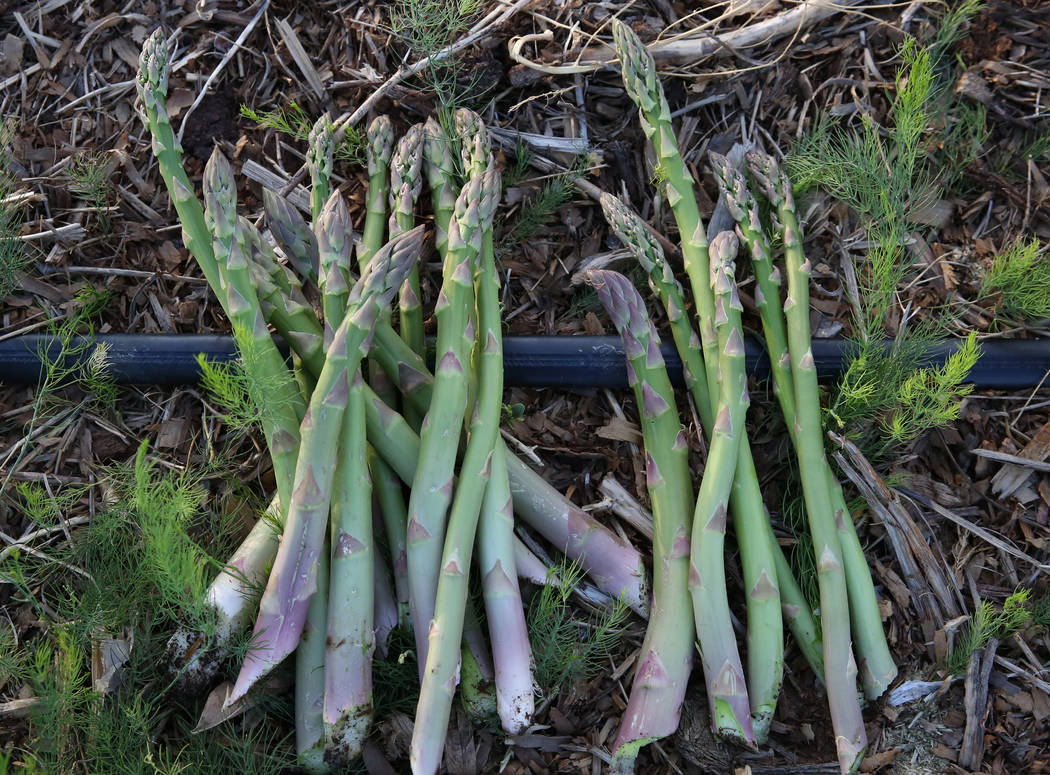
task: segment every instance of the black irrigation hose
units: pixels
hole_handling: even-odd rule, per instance
[[[590,336],[508,336],[504,338],[505,385],[524,387],[626,388],[627,382],[624,353],[618,337]],[[64,366],[73,366],[87,359],[95,347],[105,342],[110,375],[123,384],[185,384],[197,381],[199,373],[195,355],[202,353],[210,360],[230,360],[236,355],[232,337],[212,335],[159,335],[113,334],[98,336],[88,341],[74,339]],[[988,340],[982,344],[982,354],[969,379],[977,388],[1032,388],[1043,383],[1050,369],[1050,343],[1046,340]],[[0,341],[0,383],[36,383],[42,374],[42,355],[53,361],[61,355],[60,342],[46,335],[27,335]],[[835,339],[815,339],[812,346],[820,377],[826,381],[837,375],[848,356],[848,343]],[[768,377],[769,363],[758,340],[747,341],[748,372],[760,378]],[[671,343],[664,342],[663,352],[672,380],[682,385],[681,362]],[[950,343],[930,348],[928,363],[941,363],[957,345]]]

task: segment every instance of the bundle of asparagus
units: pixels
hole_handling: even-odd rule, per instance
[[[766,740],[779,691],[783,657],[781,611],[806,658],[827,688],[841,771],[854,772],[867,746],[857,690],[857,650],[864,693],[870,700],[882,695],[896,673],[883,632],[871,576],[841,492],[824,455],[818,388],[809,342],[808,295],[809,264],[802,252],[800,231],[790,184],[770,157],[755,153],[748,158],[751,172],[775,210],[785,248],[789,292],[780,311],[779,276],[773,267],[758,211],[742,177],[719,158],[715,158],[741,238],[753,254],[759,289],[757,299],[773,362],[776,391],[797,452],[821,593],[820,629],[774,537],[762,500],[744,424],[748,398],[743,362],[740,307],[733,275],[738,238],[725,232],[708,245],[689,171],[681,156],[653,59],[630,29],[614,19],[612,29],[626,90],[638,107],[643,131],[652,145],[679,233],[701,334],[697,339],[687,319],[682,291],[641,220],[611,195],[601,200],[609,224],[647,270],[652,288],[665,306],[689,387],[711,446],[692,518],[691,545],[686,552],[682,498],[691,499],[685,448],[671,395],[662,388],[666,377],[644,305],[628,281],[612,272],[591,273],[589,278],[623,338],[642,422],[647,464],[647,479],[654,512],[654,606],[626,714],[614,747],[614,762],[619,771],[630,771],[639,747],[674,730],[689,667],[680,657],[679,635],[662,626],[664,611],[674,609],[679,625],[690,618],[680,610],[688,586],[707,688],[713,730],[722,737],[751,747]],[[733,632],[725,583],[724,540],[728,512],[732,514],[747,593],[747,681]],[[677,579],[675,561],[688,556],[688,585]],[[669,507],[667,491],[678,495]]]
[[[277,488],[272,503],[207,592],[216,625],[207,632],[176,632],[167,650],[182,691],[196,693],[212,682],[234,636],[255,618],[253,644],[224,703],[231,708],[292,652],[296,653],[296,731],[301,766],[316,773],[343,765],[359,753],[371,723],[371,660],[387,632],[401,622],[415,629],[422,686],[411,752],[413,772],[433,773],[439,766],[461,659],[492,673],[502,727],[511,735],[525,731],[533,712],[531,657],[516,569],[520,557],[530,578],[544,575],[512,534],[515,515],[586,570],[602,590],[644,615],[648,613],[647,575],[639,552],[566,499],[505,448],[498,431],[502,396],[502,347],[492,222],[502,189],[482,122],[467,110],[455,114],[456,137],[448,138],[435,121],[410,128],[397,144],[391,122],[380,116],[368,127],[368,189],[364,230],[356,244],[346,203],[331,183],[334,135],[324,116],[309,135],[310,221],[273,191],[262,192],[269,238],[239,214],[231,164],[216,150],[205,170],[203,207],[185,173],[165,107],[169,59],[166,41],[159,29],[145,43],[137,85],[158,165],[183,227],[184,240],[233,324],[247,368],[261,380],[262,421]],[[417,262],[423,246],[424,226],[415,224],[424,168],[430,185],[443,277],[437,303],[438,355],[435,375],[423,361],[422,294]],[[475,626],[467,592],[476,533],[480,532],[479,561],[492,653]],[[274,346],[269,325],[292,346],[291,369]],[[400,335],[393,328],[390,302],[400,301]],[[390,557],[375,551],[378,530],[384,533]],[[265,586],[256,610],[251,589]],[[318,291],[321,314],[307,300]],[[283,525],[279,541],[270,525]]]

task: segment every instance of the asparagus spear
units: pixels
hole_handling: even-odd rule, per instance
[[[646,314],[644,302],[628,279],[611,271],[591,271],[586,280],[597,289],[599,298],[622,338],[629,365],[628,374],[639,408],[646,454],[646,481],[654,512],[654,560],[652,608],[626,710],[613,747],[613,771],[630,772],[640,747],[675,732],[691,668],[694,629],[693,614],[686,591],[689,577],[689,540],[693,494],[688,462],[688,445],[676,411],[674,397],[659,349],[659,336]]]
[[[469,323],[473,304],[472,266],[480,249],[482,217],[493,213],[501,191],[487,187],[485,178],[475,177],[467,185],[459,197],[450,227],[449,248],[443,270],[443,282],[435,313],[438,320],[437,365],[432,400],[420,434],[420,461],[413,481],[409,503],[407,537],[411,612],[421,669],[426,663],[427,636],[434,613],[435,594],[442,564],[441,555],[447,509],[452,498],[455,458],[466,409],[468,364],[475,331]]]
[[[740,437],[738,454],[730,504],[741,552],[745,586],[748,591],[748,672],[752,722],[756,742],[765,743],[783,676],[783,618],[777,586],[785,589],[784,604],[794,613],[788,618],[797,639],[807,645],[811,644],[816,625],[803,595],[788,572],[787,562],[777,544],[763,504],[745,427],[736,428]],[[700,343],[686,317],[684,292],[664,259],[662,248],[649,236],[640,218],[614,197],[605,194],[601,200],[606,218],[619,238],[630,248],[649,276],[650,285],[666,309],[676,346],[682,358],[686,379],[708,436],[714,433],[713,406],[709,400]],[[817,656],[814,667],[822,678],[819,641],[816,650],[810,649],[804,653]]]
[[[170,61],[166,40],[162,29],[158,28],[145,41],[140,57],[136,86],[143,108],[145,123],[152,137],[152,150],[181,223],[184,243],[196,260],[209,284],[219,299],[224,307],[227,301],[221,292],[223,287],[212,246],[212,236],[205,223],[203,209],[182,166],[182,149],[175,139],[166,107]]]
[[[768,243],[762,230],[756,202],[747,189],[742,174],[720,157],[711,156],[727,190],[727,204],[752,252],[759,291],[756,295],[773,370],[774,388],[790,433],[795,442],[795,389],[792,378],[784,317],[777,304],[781,280],[772,262]],[[853,636],[860,660],[860,675],[866,696],[873,700],[883,694],[897,673],[884,633],[871,575],[839,483],[828,465],[826,472],[833,508],[836,514],[844,562]]]
[[[260,614],[255,629],[259,646],[248,654],[226,705],[232,704],[297,646],[310,599],[316,590],[316,562],[323,540],[336,461],[336,444],[349,395],[349,374],[354,372],[371,343],[371,330],[380,309],[386,306],[413,261],[417,259],[423,235],[420,227],[388,243],[355,286],[350,298],[350,310],[334,336],[301,429],[305,438],[295,472],[295,488],[290,501],[283,538],[260,605]]]
[[[263,188],[263,200],[268,226],[276,241],[292,265],[303,279],[318,282],[319,261],[317,244],[310,227],[295,208],[286,200],[267,188]]]
[[[857,696],[857,666],[851,649],[849,607],[838,524],[845,516],[833,511],[821,428],[820,392],[810,343],[809,300],[810,263],[803,254],[799,229],[790,183],[771,157],[750,154],[748,160],[753,176],[759,181],[777,212],[783,228],[788,290],[784,308],[795,393],[794,433],[820,588],[822,633],[826,683],[840,766],[843,773],[854,772],[868,744]]]
[[[421,192],[423,176],[422,167],[425,135],[423,124],[417,124],[410,127],[399,142],[391,161],[390,210],[389,232],[392,236],[415,225],[414,206]],[[425,355],[425,345],[419,274],[417,269],[410,274],[400,292],[400,333],[405,342],[420,355]],[[405,409],[409,414],[414,410]],[[412,418],[418,421],[423,418]]]
[[[308,147],[306,155],[306,163],[311,179],[311,215],[315,222],[318,218],[323,207],[331,195],[330,180],[332,172],[335,144],[331,123],[326,115],[322,115],[315,123],[308,136]]]
[[[236,191],[230,164],[216,148],[206,166],[204,175],[205,223],[213,236],[212,255],[216,257],[226,297],[226,308],[234,327],[251,349],[252,368],[261,373],[271,385],[269,389],[279,391],[279,395],[273,396],[262,415],[263,428],[271,454],[281,505],[290,503],[294,472],[299,448],[299,423],[305,412],[302,399],[290,386],[289,374],[282,358],[271,338],[250,277],[250,265],[235,236],[238,224],[236,212]]]
[[[407,520],[407,508],[401,490],[400,479],[396,479],[393,486],[379,486],[375,488],[391,558],[397,609],[397,623],[406,625],[409,621],[409,599],[406,538]],[[378,476],[396,475],[387,463],[378,454],[373,445],[369,444],[367,450],[368,467],[374,482]],[[418,448],[418,436],[415,441]]]
[[[432,198],[435,226],[435,244],[439,257],[444,261],[447,252],[449,224],[455,208],[458,192],[455,182],[455,164],[453,159],[451,142],[438,122],[432,116],[424,123],[424,166]]]
[[[706,466],[694,513],[689,583],[712,716],[718,735],[750,747],[755,744],[750,718],[750,705],[732,625],[725,579],[724,543],[728,502],[749,400],[741,325],[742,308],[736,290],[734,261],[738,247],[737,238],[730,232],[721,232],[711,244],[711,284],[715,294],[715,324],[721,351],[719,370],[721,382],[716,414]]]
[[[350,288],[351,266],[351,254],[353,247],[353,232],[350,214],[340,193],[336,191],[327,199],[315,217],[314,229],[319,257],[319,284],[322,295],[322,305],[325,328],[325,345],[330,344],[331,339],[346,313]]]
[[[366,198],[366,214],[357,258],[359,267],[363,268],[369,263],[371,256],[383,242],[383,235],[385,230],[389,164],[394,144],[394,132],[389,117],[382,115],[373,119],[366,132],[366,158],[369,180]]]
[[[363,381],[359,366],[351,376],[347,402],[338,441],[339,456],[332,488],[331,523],[331,579],[326,646],[324,719],[326,732],[326,760],[343,768],[360,755],[372,718],[372,656],[375,648],[374,617],[374,576],[376,571],[373,553],[371,482],[366,459],[366,438]]]
[[[503,730],[510,735],[522,734],[531,721],[535,705],[531,664],[531,652],[518,580],[518,568],[513,523],[513,509],[503,444],[494,444],[489,482],[486,487],[479,523],[478,548],[484,600],[494,659],[497,708]],[[543,571],[543,584],[548,579]],[[529,559],[536,559],[528,552]]]
[[[299,645],[296,651],[295,684],[295,716],[297,756],[299,766],[309,773],[328,773],[331,769],[325,760],[326,726],[324,722],[326,630],[329,624],[328,598],[329,564],[329,545],[326,539],[317,561],[317,591],[310,600],[305,623]]]

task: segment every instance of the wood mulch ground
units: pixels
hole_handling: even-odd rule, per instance
[[[309,115],[349,116],[363,104],[390,115],[400,131],[435,111],[434,92],[422,78],[396,76],[418,57],[390,32],[387,3],[350,3],[130,2],[0,2],[0,115],[13,125],[10,163],[26,206],[22,234],[34,257],[13,294],[0,302],[3,337],[41,331],[70,312],[85,288],[108,294],[91,322],[99,333],[226,333],[229,327],[187,251],[137,113],[134,84],[140,44],[159,22],[177,33],[178,50],[169,106],[195,183],[216,142],[240,171],[242,212],[260,214],[262,173],[285,185],[300,179],[304,144],[252,123],[237,112],[242,104],[263,111],[296,102]],[[999,605],[1019,585],[1045,592],[1050,484],[1047,472],[980,456],[974,450],[997,451],[1040,462],[1050,457],[1050,387],[1011,393],[974,393],[954,426],[931,434],[874,471],[845,453],[844,462],[873,487],[872,504],[858,502],[857,523],[883,597],[886,624],[903,680],[932,682],[918,700],[895,707],[883,700],[865,712],[871,749],[865,769],[899,773],[955,772],[1034,773],[1050,769],[1050,645],[1046,632],[1025,631],[979,652],[966,679],[945,680],[943,662],[965,619],[981,599]],[[656,212],[642,135],[615,68],[569,73],[562,65],[599,56],[609,14],[622,14],[645,40],[698,30],[732,37],[793,9],[790,3],[738,0],[704,9],[665,0],[634,4],[541,1],[523,4],[465,49],[454,76],[490,125],[499,128],[505,167],[514,166],[519,138],[531,139],[533,164],[508,191],[503,236],[511,235],[529,199],[584,146],[591,151],[581,187],[528,238],[504,248],[506,330],[512,334],[613,333],[594,301],[572,277],[593,262],[625,267],[593,196],[599,190],[625,194],[647,219]],[[1036,140],[1050,146],[1045,104],[1050,80],[1050,4],[1035,0],[990,0],[955,51],[965,72],[955,88],[987,109],[989,134],[977,160],[943,203],[941,226],[915,248],[935,279],[901,290],[902,301],[919,307],[952,306],[960,326],[991,336],[1043,336],[1043,329],[998,331],[988,308],[974,303],[983,266],[1018,233],[1050,238],[1050,151],[1030,152]],[[723,152],[745,137],[786,148],[822,114],[884,116],[898,63],[892,54],[905,33],[926,34],[941,8],[917,1],[909,4],[874,3],[784,32],[759,45],[711,46],[712,56],[660,61],[684,151],[697,176],[705,219],[713,213],[719,191],[705,160],[708,150]],[[33,411],[36,388],[0,384],[0,474],[4,482],[91,483],[103,465],[130,459],[142,438],[151,437],[151,452],[177,469],[198,462],[216,416],[196,388],[123,387],[115,412],[79,403],[75,389],[21,442]],[[645,540],[613,514],[597,485],[612,474],[637,496],[643,492],[632,401],[626,392],[510,389],[506,401],[526,406],[511,433],[541,459],[548,480],[643,544]],[[710,737],[699,673],[678,734],[643,753],[641,772],[832,772],[835,751],[826,706],[797,649],[789,645],[787,677],[770,744],[757,755],[728,749]],[[504,772],[600,772],[626,696],[621,679],[644,631],[635,620],[605,675],[561,693],[537,718],[538,730],[515,741]],[[809,225],[806,246],[822,275],[814,303],[817,330],[848,331],[851,310],[840,284],[840,245],[860,227],[845,209],[828,201]],[[756,455],[776,527],[787,543],[791,534],[781,510],[790,455],[774,404],[757,385],[751,416]],[[502,738],[461,720],[450,740],[449,772],[493,771],[507,751]],[[380,773],[405,766],[405,716],[382,719],[368,769]],[[0,502],[0,537],[8,543],[33,530],[8,491]],[[7,709],[19,687],[0,687],[0,742],[18,745],[26,723]],[[36,633],[24,602],[0,583],[0,605],[22,639]],[[343,165],[339,182],[360,220],[366,176],[360,166]],[[253,483],[266,474],[249,440],[237,452],[240,478]],[[77,183],[77,164],[98,167],[100,182],[89,195]],[[429,274],[424,291],[432,302],[437,274]],[[883,481],[906,482],[895,490],[877,488]],[[68,516],[90,513],[84,502]]]

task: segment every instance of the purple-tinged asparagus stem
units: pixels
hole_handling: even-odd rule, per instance
[[[343,768],[360,755],[372,717],[372,657],[375,647],[374,616],[374,594],[375,563],[372,529],[372,488],[367,465],[363,381],[359,365],[350,378],[349,392],[338,441],[339,456],[331,496],[331,572],[325,664],[325,692],[324,715],[326,735],[326,761]]]
[[[484,187],[484,178],[476,177],[466,186],[457,202],[456,211],[450,227],[449,250],[444,266],[442,288],[434,311],[438,320],[437,365],[432,400],[421,430],[419,463],[412,484],[408,513],[407,540],[411,613],[421,670],[426,666],[429,633],[441,570],[447,512],[453,496],[455,459],[467,406],[467,373],[475,333],[469,322],[474,305],[472,266],[480,250],[482,211],[493,213],[495,207],[482,200],[483,196],[499,198],[500,190],[491,191]]]
[[[646,315],[644,301],[627,278],[610,271],[589,271],[587,281],[597,289],[598,296],[622,338],[629,365],[628,373],[640,414],[646,457],[646,481],[654,514],[654,559],[652,608],[626,710],[613,746],[613,771],[630,772],[640,747],[675,732],[691,668],[694,637],[693,614],[687,591],[689,575],[689,541],[693,495],[688,460],[688,446],[677,413],[673,394],[660,351],[659,336]]]
[[[269,189],[263,188],[264,208],[269,229],[277,243],[293,267],[302,278],[316,283],[318,279],[319,264],[318,249],[312,230],[293,205]]]
[[[322,115],[314,124],[309,134],[306,161],[311,180],[310,204],[312,218],[316,221],[331,194],[330,179],[332,174],[335,145],[331,123],[327,115]]]
[[[329,546],[326,540],[317,561],[317,591],[310,600],[305,623],[299,645],[296,650],[295,685],[295,711],[296,745],[298,765],[311,775],[331,772],[325,758],[326,731],[323,716],[325,697],[325,641],[328,617]]]
[[[487,256],[477,284],[478,326],[478,386],[476,403],[445,536],[433,615],[430,623],[424,671],[409,759],[415,774],[436,773],[440,765],[457,678],[470,571],[477,524],[491,468],[492,453],[497,441],[503,391],[502,352],[499,310],[499,285],[492,256]],[[467,183],[460,201],[476,202],[476,212],[469,214],[458,202],[449,237],[449,258],[461,256],[468,269],[480,252],[483,229],[493,219],[501,191],[499,171],[490,168]],[[475,286],[468,276],[469,289],[452,288],[445,282],[447,304],[470,304],[475,297]],[[434,414],[433,407],[425,422],[424,434],[429,432]],[[410,520],[410,553],[413,526]],[[414,567],[410,556],[410,580]],[[425,434],[420,448],[427,446]],[[454,274],[463,265],[456,263]],[[442,379],[440,368],[436,380]]]
[[[491,471],[481,512],[478,539],[480,568],[484,599],[493,653],[498,712],[503,730],[510,735],[520,734],[530,725],[535,706],[531,665],[531,651],[518,581],[513,523],[513,509],[503,447],[496,444],[493,453]],[[543,582],[547,581],[545,572]]]
[[[742,306],[738,298],[734,275],[738,241],[731,232],[722,232],[710,243],[711,283],[715,296],[715,325],[720,347],[719,375],[720,388],[710,447],[693,519],[689,585],[714,728],[720,737],[751,747],[755,746],[747,688],[732,625],[725,576],[725,535],[729,499],[749,402],[741,321]]]
[[[391,486],[379,486],[375,488],[388,546],[393,574],[398,623],[406,625],[409,621],[409,595],[406,536],[407,522],[407,508],[402,493],[400,480],[395,478]],[[369,444],[367,453],[369,469],[374,482],[378,476],[396,475],[387,463],[380,458],[373,446]]]
[[[374,553],[375,558],[374,567],[374,618],[375,640],[376,649],[381,657],[385,658],[387,654],[387,646],[390,635],[399,625],[400,609],[386,566],[381,557],[378,553]]]
[[[260,614],[255,629],[258,647],[248,654],[226,705],[232,704],[297,646],[309,601],[316,590],[316,562],[324,538],[336,461],[336,445],[350,390],[349,372],[356,369],[371,343],[371,331],[380,309],[387,305],[421,248],[423,231],[420,227],[388,243],[355,286],[350,298],[350,311],[335,334],[301,428],[305,436],[295,473],[295,487],[290,501],[282,541],[260,605]]]
[[[274,498],[267,509],[267,517],[258,519],[255,525],[207,589],[205,605],[213,612],[215,627],[209,638],[201,632],[182,627],[167,642],[165,662],[177,669],[176,690],[180,695],[196,696],[203,692],[218,673],[233,637],[249,624],[256,596],[254,590],[265,582],[266,573],[278,549],[278,538],[274,525],[281,517],[280,500]]]
[[[826,683],[840,767],[844,774],[855,771],[867,746],[866,734],[857,695],[857,668],[851,644],[850,613],[839,524],[844,515],[835,513],[829,488],[828,467],[823,444],[820,394],[812,352],[809,313],[809,288],[810,262],[804,257],[790,183],[771,157],[750,153],[748,159],[753,176],[762,183],[771,202],[777,209],[784,231],[785,260],[788,282],[788,293],[784,306],[795,393],[794,436],[820,587],[822,635]]]

